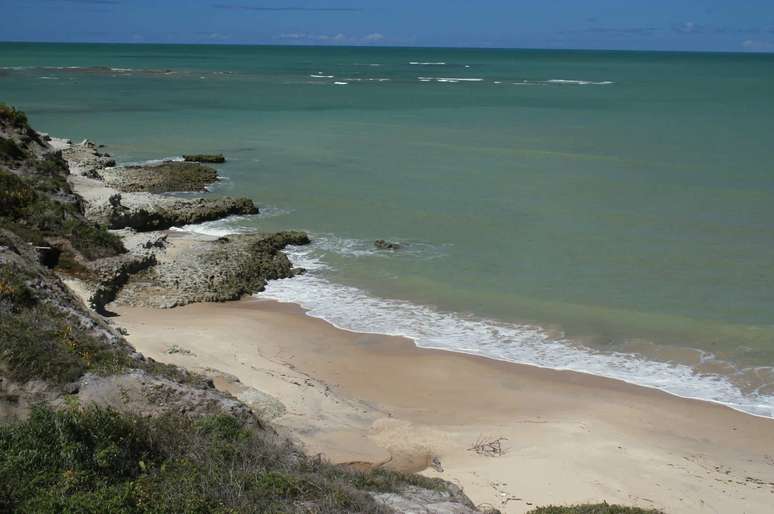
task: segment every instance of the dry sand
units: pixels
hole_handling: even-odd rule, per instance
[[[411,341],[402,338],[346,332],[304,314],[299,306],[247,299],[225,304],[197,304],[171,310],[117,308],[116,323],[130,330],[128,339],[145,355],[189,369],[210,369],[217,386],[239,396],[303,442],[310,453],[322,453],[334,461],[384,465],[439,477],[460,484],[475,503],[493,505],[505,512],[522,513],[537,505],[603,501],[659,508],[671,513],[774,513],[774,421],[747,415],[710,403],[678,398],[661,392],[583,374],[548,370],[440,351],[417,349]],[[502,456],[485,456],[469,450],[476,440],[502,438],[505,451]]]

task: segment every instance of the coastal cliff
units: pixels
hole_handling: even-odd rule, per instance
[[[258,211],[249,199],[177,199],[151,193],[114,189],[104,175],[117,174],[114,161],[89,142],[76,145],[34,132],[21,112],[0,106],[0,478],[0,511],[65,512],[419,512],[460,513],[479,512],[458,487],[442,481],[375,468],[357,471],[308,456],[240,400],[214,387],[211,379],[143,356],[126,341],[123,331],[105,317],[112,301],[166,307],[204,301],[225,301],[261,290],[267,281],[300,273],[281,251],[286,245],[309,243],[307,235],[295,232],[211,238],[160,232],[172,226]],[[175,189],[186,188],[185,177],[175,176]],[[198,189],[203,185],[200,175],[192,179]]]

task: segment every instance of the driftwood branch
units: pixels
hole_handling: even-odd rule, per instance
[[[473,451],[480,455],[492,457],[496,457],[504,455],[506,453],[507,449],[503,447],[503,441],[507,441],[508,439],[504,437],[493,439],[479,437],[473,445],[472,447],[468,448],[468,451]]]

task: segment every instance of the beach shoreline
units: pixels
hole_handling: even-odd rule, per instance
[[[661,508],[668,512],[730,512],[745,504],[748,512],[768,512],[774,497],[774,420],[749,415],[712,402],[682,398],[658,390],[576,372],[552,370],[447,351],[417,348],[411,339],[346,331],[306,314],[301,306],[248,297],[236,302],[191,305],[170,310],[118,307],[116,323],[129,331],[128,340],[144,355],[211,375],[216,386],[237,396],[259,412],[270,413],[273,423],[301,441],[309,453],[320,453],[335,462],[363,466],[380,465],[437,476],[460,484],[476,504],[490,504],[506,512],[526,512],[535,505],[597,501]],[[504,455],[484,456],[470,450],[476,441],[503,438]]]
[[[112,293],[103,304],[113,315],[110,320],[128,333],[127,340],[144,356],[208,376],[217,388],[237,398],[279,431],[302,444],[306,453],[358,469],[382,467],[434,476],[456,484],[480,507],[491,506],[507,513],[524,513],[539,505],[609,502],[685,513],[734,512],[743,504],[749,513],[767,513],[774,498],[774,420],[750,415],[717,403],[679,397],[663,391],[597,375],[527,365],[446,350],[422,348],[406,337],[348,331],[309,314],[299,305],[244,295],[269,281],[301,274],[281,251],[285,246],[309,243],[307,235],[293,232],[218,237],[143,225],[146,209],[161,206],[168,198],[142,193],[118,193],[84,174],[82,155],[69,158],[77,174],[69,180],[94,214],[104,214],[111,223],[124,222],[127,209],[141,213],[141,225],[121,234],[132,256],[152,262],[152,272],[141,271],[121,285],[112,274],[103,285]],[[71,277],[65,281],[87,303],[93,303],[93,286]],[[84,142],[73,151],[98,156],[95,145]],[[164,214],[191,207],[185,203]],[[239,266],[228,266],[239,254]]]

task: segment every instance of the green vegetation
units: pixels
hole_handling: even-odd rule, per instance
[[[0,121],[8,124],[12,127],[19,129],[29,129],[28,119],[25,113],[3,103],[0,103]]]
[[[392,491],[413,481],[437,485],[434,481],[382,471],[363,473],[351,472],[303,454],[288,442],[279,441],[270,433],[225,415],[192,419],[177,414],[151,418],[121,414],[109,409],[72,407],[56,411],[41,407],[35,408],[28,420],[0,428],[0,511],[49,512],[203,513],[208,512],[314,512],[319,513],[384,512],[365,491],[375,486]]]
[[[184,155],[183,157],[185,161],[191,162],[214,163],[224,163],[226,159],[223,154],[194,154],[192,155]]]
[[[177,367],[148,359],[137,361],[131,358],[129,345],[119,342],[109,344],[91,334],[73,314],[78,307],[66,304],[66,296],[55,298],[51,291],[45,288],[40,291],[33,289],[30,285],[46,283],[30,271],[10,263],[0,265],[0,335],[0,367],[6,375],[20,382],[37,379],[56,384],[63,384],[76,381],[87,372],[105,375],[120,373],[133,369],[142,369],[152,375],[165,377],[174,381],[202,387],[207,379]]]
[[[566,506],[554,506],[542,507],[532,510],[527,514],[664,514],[660,511],[656,510],[648,510],[635,507],[628,507],[616,505],[610,505],[606,503],[601,504]]]
[[[27,153],[12,140],[0,136],[0,160],[7,161],[18,161],[27,157]]]
[[[42,174],[29,177],[21,177],[0,168],[0,225],[8,228],[24,239],[37,245],[45,245],[47,239],[58,238],[68,239],[76,250],[88,259],[112,256],[123,252],[124,248],[120,238],[85,220],[78,210],[77,204],[56,201],[40,190],[59,190],[58,182],[63,179],[54,174],[50,175]],[[43,168],[54,166],[43,161]]]
[[[101,372],[113,372],[125,368],[131,362],[126,351],[117,346],[110,346],[89,335],[78,323],[50,302],[39,301],[35,293],[28,284],[36,282],[39,278],[13,265],[3,265],[0,269],[0,331],[4,336],[0,342],[0,360],[6,373],[15,380],[24,381],[43,378],[51,383],[66,383],[76,380],[88,371]]]

